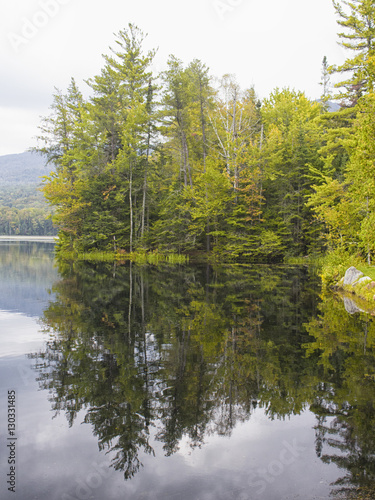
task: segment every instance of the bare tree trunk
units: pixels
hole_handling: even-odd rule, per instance
[[[260,194],[259,199],[259,220],[261,220],[261,214],[262,198],[263,186],[262,179],[262,175],[263,173],[261,167],[260,168],[260,175],[259,194]],[[260,138],[259,149],[261,152],[263,147],[264,133],[264,125],[262,122],[261,129],[261,133]]]
[[[132,189],[132,159],[130,162],[130,177],[129,184],[130,182],[129,189],[129,198],[130,218],[130,252],[134,251],[133,250],[133,210]]]
[[[236,112],[237,100],[237,91],[234,91],[233,100],[233,117],[232,138],[234,146],[234,159],[235,163],[234,174],[234,187],[236,194],[235,199],[236,204],[238,200],[237,192],[239,185],[239,169],[237,163],[236,145],[237,133],[237,116]]]
[[[129,277],[129,299],[128,320],[128,342],[130,345],[131,341],[131,326],[132,308],[133,288],[133,277],[132,266],[132,262],[130,262]]]
[[[204,117],[203,100],[201,96],[200,102],[201,108],[201,123],[202,133],[203,159],[204,175],[206,172],[206,158],[207,154],[206,147],[206,140],[205,121]],[[210,227],[209,218],[207,218],[206,231],[206,251],[209,252],[210,250]],[[202,96],[202,84],[202,83],[200,80],[200,92]],[[206,203],[208,198],[207,185],[206,186]]]
[[[187,178],[188,176],[189,183],[192,188],[192,176],[190,164],[189,159],[189,154],[186,136],[184,132],[182,132],[183,145],[183,149],[184,167],[186,183],[185,185],[187,185]]]
[[[144,238],[145,224],[146,203],[148,184],[148,176],[149,158],[150,154],[151,134],[151,127],[150,123],[148,129],[147,142],[146,163],[145,168],[143,188],[142,211],[141,235],[142,239]]]
[[[142,211],[141,230],[141,236],[142,240],[143,240],[145,228],[145,221],[146,203],[147,183],[147,162],[144,177],[143,190],[142,207]]]
[[[200,107],[201,119],[202,139],[203,159],[204,173],[206,173],[206,158],[207,154],[206,147],[206,129],[205,125],[204,108],[202,93],[202,83],[201,78],[199,82],[200,88]]]
[[[184,186],[186,187],[188,183],[187,180],[187,172],[186,167],[185,154],[183,142],[182,141],[181,150],[181,169],[183,173],[184,181]]]

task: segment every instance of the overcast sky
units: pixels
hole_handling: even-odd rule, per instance
[[[319,98],[322,58],[326,55],[330,64],[340,64],[347,56],[338,43],[336,18],[331,0],[190,0],[18,0],[4,1],[0,5],[0,31],[1,35],[0,56],[0,155],[22,152],[35,145],[41,116],[48,115],[55,86],[64,91],[73,76],[85,92],[84,80],[99,73],[103,65],[102,54],[109,52],[109,47],[114,45],[114,34],[132,22],[148,34],[146,48],[159,48],[154,66],[157,71],[164,70],[169,54],[174,54],[186,64],[195,58],[202,60],[210,69],[211,75],[219,77],[226,73],[235,74],[242,88],[254,86],[259,98],[265,98],[276,87],[289,87],[304,91],[309,98]]]

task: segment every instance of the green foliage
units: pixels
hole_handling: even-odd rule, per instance
[[[375,126],[374,115],[375,103],[374,88],[375,68],[374,64],[375,34],[374,26],[375,10],[373,2],[366,0],[357,0],[353,2],[334,2],[334,6],[339,17],[338,23],[346,30],[338,35],[343,40],[341,44],[355,54],[335,71],[349,74],[349,78],[338,85],[345,90],[339,97],[345,99],[344,106],[348,107],[336,113],[323,115],[321,119],[324,129],[324,144],[320,151],[324,164],[322,172],[311,169],[311,173],[315,176],[316,182],[313,187],[315,192],[310,195],[307,205],[314,211],[317,217],[326,226],[323,235],[326,239],[330,250],[337,248],[366,257],[369,265],[375,249],[375,236],[374,227],[375,221],[374,146]]]
[[[38,155],[29,153],[14,155],[7,155],[0,158],[0,234],[5,235],[37,235],[41,236],[50,235],[55,235],[56,231],[53,227],[51,219],[52,211],[48,206],[40,190],[41,176],[45,174],[45,167],[43,167],[43,161]]]
[[[337,247],[337,248],[327,253],[320,263],[321,267],[319,274],[321,276],[323,287],[331,286],[335,284],[344,276],[347,269],[352,266],[359,267],[363,262],[360,256],[354,254],[342,247]]]
[[[357,115],[353,125],[353,136],[345,142],[349,157],[344,174],[343,182],[328,176],[322,176],[323,182],[319,185],[314,185],[315,192],[310,197],[307,205],[312,207],[320,220],[324,221],[328,229],[327,237],[331,249],[338,245],[343,248],[347,248],[352,252],[357,251],[367,256],[369,262],[375,249],[375,234],[374,230],[375,214],[375,188],[374,177],[375,169],[374,164],[375,152],[372,139],[375,135],[375,124],[374,117],[375,95],[371,93],[361,99],[357,107]]]
[[[187,65],[172,55],[158,82],[150,69],[156,51],[143,52],[145,34],[132,24],[119,32],[100,73],[87,81],[92,93],[86,100],[73,78],[65,93],[56,88],[51,107],[51,115],[42,119],[39,151],[56,170],[45,176],[43,191],[52,208],[48,212],[59,232],[59,251],[94,252],[139,252],[160,250],[167,253],[206,252],[216,259],[237,260],[275,260],[321,253],[338,247],[367,256],[369,263],[375,250],[375,192],[374,175],[375,98],[373,92],[375,70],[374,33],[374,5],[370,0],[334,1],[339,25],[345,30],[338,35],[343,46],[355,55],[338,68],[329,67],[327,59],[323,59],[322,78],[323,92],[322,103],[312,102],[302,93],[288,88],[276,89],[261,104],[253,88],[241,89],[233,75],[225,75],[215,84],[205,64],[196,59]],[[51,232],[50,222],[43,220],[39,200],[31,195],[23,200],[19,189],[5,182],[6,186],[0,193],[0,205],[3,215],[0,231],[7,233]],[[328,112],[329,74],[332,70],[350,75],[341,85],[345,102],[340,111]]]
[[[356,108],[327,114],[323,104],[309,100],[303,93],[288,88],[276,89],[261,104],[252,88],[242,90],[232,75],[223,75],[216,88],[206,66],[197,59],[186,65],[172,54],[158,84],[150,69],[156,51],[143,52],[144,34],[132,24],[117,34],[115,48],[105,57],[102,73],[86,81],[94,94],[85,101],[73,78],[65,94],[57,90],[53,98],[52,115],[43,120],[40,151],[57,169],[47,177],[43,190],[54,211],[53,219],[60,232],[60,250],[80,252],[139,252],[159,250],[164,253],[206,252],[216,259],[231,260],[280,260],[287,256],[316,255],[337,245],[371,254],[375,240],[371,167],[373,127],[370,95],[362,104],[355,122]],[[336,9],[346,28],[357,34],[358,25],[335,4]],[[324,103],[328,98],[329,70],[326,58],[323,65]],[[371,56],[361,59],[369,75],[372,70]],[[363,17],[360,2],[351,9]],[[348,48],[367,51],[357,39],[358,46]],[[365,175],[366,183],[359,181]]]
[[[265,153],[270,169],[270,178],[264,183],[265,195],[264,217],[272,223],[268,229],[275,231],[282,241],[282,245],[292,255],[306,254],[312,244],[316,242],[315,228],[312,224],[313,217],[310,209],[305,203],[308,196],[311,192],[312,179],[309,174],[309,169],[313,164],[319,171],[322,165],[318,152],[321,146],[322,129],[319,120],[321,109],[319,103],[313,103],[306,98],[304,94],[287,89],[282,90],[276,89],[265,102],[262,111],[266,128],[266,135],[270,136],[270,143],[265,145]]]
[[[40,236],[51,236],[56,234],[51,220],[46,210],[42,209],[28,208],[19,210],[14,208],[0,207],[0,235],[22,235],[31,236],[35,235]]]
[[[163,264],[180,265],[189,263],[189,257],[185,255],[171,253],[165,254],[157,252],[148,253],[140,251],[139,252],[127,254],[122,251],[117,252],[113,250],[81,252],[82,253],[64,251],[59,262],[70,262],[73,260],[78,261],[99,263],[100,262],[113,262],[118,261],[122,264],[125,262],[133,262],[139,265],[146,265],[150,264],[155,265]]]
[[[331,71],[342,73],[350,77],[336,85],[343,89],[339,97],[346,101],[346,106],[353,106],[357,104],[359,98],[363,95],[374,90],[374,81],[375,31],[375,27],[374,23],[375,15],[375,8],[373,0],[354,0],[354,2],[350,2],[346,0],[337,1],[333,0],[333,4],[338,17],[338,24],[345,30],[337,35],[343,40],[339,43],[346,49],[350,50],[355,53],[340,66],[331,68]]]

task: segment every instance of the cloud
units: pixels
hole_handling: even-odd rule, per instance
[[[40,109],[27,110],[22,108],[14,108],[9,107],[5,108],[0,108],[0,137],[2,137],[0,144],[0,155],[4,155],[17,153],[21,153],[33,146],[36,146],[36,141],[35,137],[38,132],[38,126],[40,122]]]
[[[109,52],[109,46],[115,46],[114,33],[127,27],[129,22],[136,24],[147,34],[146,48],[159,48],[157,67],[164,67],[169,54],[173,53],[186,64],[195,58],[201,59],[210,69],[214,76],[220,77],[225,73],[235,73],[242,88],[254,85],[258,95],[265,97],[277,86],[282,87],[287,85],[306,92],[309,97],[316,98],[320,95],[320,70],[322,57],[326,54],[331,64],[338,63],[337,28],[332,5],[325,0],[316,0],[313,10],[309,4],[297,0],[258,2],[251,0],[191,0],[182,4],[172,0],[141,0],[137,2],[110,0],[105,4],[98,0],[20,0],[3,4],[0,19],[0,66],[2,74],[0,85],[0,106],[10,120],[9,126],[3,124],[2,147],[0,152],[21,152],[30,145],[31,137],[36,134],[39,121],[35,116],[47,114],[55,86],[64,92],[73,76],[82,88],[82,81],[100,73],[103,63],[101,55]],[[22,37],[26,42],[17,45],[17,37]],[[220,3],[222,16],[217,13]],[[21,108],[25,113],[22,117]]]
[[[51,87],[33,74],[25,70],[15,70],[9,78],[2,79],[0,82],[0,108],[16,108],[25,110],[27,112],[31,110],[39,110],[48,107],[51,102],[51,94],[53,90],[53,87]]]

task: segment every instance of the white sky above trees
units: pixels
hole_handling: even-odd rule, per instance
[[[312,99],[319,98],[322,60],[326,54],[329,64],[341,64],[348,55],[338,44],[336,16],[330,0],[188,0],[60,0],[16,0],[1,2],[0,11],[0,155],[22,152],[35,145],[41,116],[48,115],[55,86],[64,92],[73,76],[82,90],[86,93],[86,86],[83,81],[99,73],[103,65],[101,54],[109,53],[109,46],[114,46],[114,35],[132,22],[148,35],[144,49],[159,48],[154,64],[156,72],[165,69],[168,56],[173,54],[187,64],[196,57],[205,63],[213,76],[220,77],[226,73],[234,73],[242,88],[253,86],[259,98],[267,97],[275,87],[289,87],[303,91]]]

